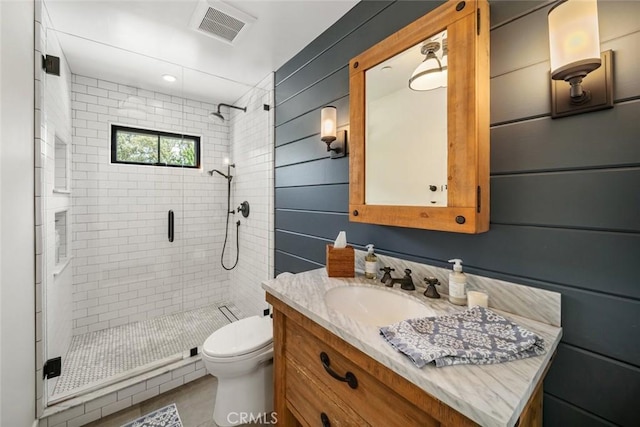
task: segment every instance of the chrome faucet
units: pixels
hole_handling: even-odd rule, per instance
[[[384,267],[386,268],[380,270],[386,272],[381,280],[387,287],[393,287],[394,284],[399,283],[402,290],[415,290],[415,286],[412,279],[410,269],[404,269],[405,276],[401,278],[392,278],[390,272],[395,270],[388,267]]]

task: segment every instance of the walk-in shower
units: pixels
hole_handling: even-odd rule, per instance
[[[260,282],[273,276],[272,254],[266,255],[272,242],[273,154],[273,114],[262,107],[273,102],[273,74],[249,86],[110,45],[95,46],[92,40],[54,29],[50,20],[67,13],[59,7],[55,13],[42,12],[35,54],[60,57],[60,76],[36,70],[36,145],[35,178],[36,256],[39,302],[35,307],[36,325],[39,417],[75,410],[77,401],[89,402],[101,414],[100,406],[113,405],[108,396],[118,395],[117,405],[137,402],[132,395],[120,400],[119,391],[137,384],[149,384],[148,378],[170,378],[169,384],[185,383],[205,374],[199,366],[201,345],[215,330],[238,319],[262,313],[266,306]],[[79,55],[64,56],[78,43],[88,55],[99,50],[102,54],[91,63],[101,64],[99,76],[73,63]],[[250,206],[245,202],[233,209],[244,197],[252,197],[252,216],[246,219]],[[175,76],[176,82],[163,81],[162,74]],[[236,166],[222,164],[225,158],[233,158]],[[233,85],[222,96],[219,87]],[[49,8],[46,0],[35,7]],[[242,227],[230,225],[240,219]],[[99,58],[110,59],[106,66]]]
[[[233,177],[231,164],[223,175],[226,181],[214,180],[205,172],[229,155],[231,121],[211,122],[208,113],[215,105],[186,98],[180,89],[164,93],[134,86],[69,73],[67,68],[60,77],[46,75],[45,114],[50,141],[59,145],[50,151],[57,154],[55,161],[44,164],[45,188],[48,193],[44,201],[47,234],[53,237],[45,247],[50,248],[44,288],[47,331],[46,360],[60,357],[62,361],[61,375],[46,380],[47,402],[53,404],[170,363],[175,363],[198,353],[205,339],[216,329],[245,316],[230,299],[229,274],[214,261],[222,256],[221,242],[232,234],[226,227],[226,213],[214,207],[230,204],[229,193]],[[111,111],[112,115],[91,113],[112,98],[122,98]],[[76,100],[64,110],[65,101],[49,94],[58,94]],[[47,177],[68,176],[64,187]],[[100,92],[100,87],[110,87],[111,91]],[[97,93],[89,99],[85,92]]]
[[[238,276],[256,286],[269,275],[254,278],[242,270],[237,249],[244,245],[236,225],[236,257],[232,267],[216,261],[229,258],[227,242],[233,239],[232,215],[248,214],[249,208],[245,201],[238,210],[232,209],[233,197],[242,195],[246,188],[258,188],[263,195],[269,192],[267,175],[256,175],[254,161],[241,148],[258,141],[270,148],[268,120],[256,117],[271,90],[239,85],[237,98],[249,94],[236,105],[212,103],[213,94],[202,94],[202,82],[212,79],[205,87],[219,87],[216,77],[112,47],[121,64],[131,63],[177,77],[177,84],[136,84],[121,78],[73,74],[61,47],[63,40],[80,41],[49,28],[44,31],[42,53],[60,57],[60,77],[43,73],[38,77],[42,90],[38,128],[43,146],[36,176],[42,189],[36,204],[40,223],[42,268],[42,338],[40,358],[52,368],[60,357],[61,370],[52,369],[43,384],[43,404],[50,406],[173,363],[188,363],[213,331],[237,319],[260,312],[264,297],[256,293],[257,303],[238,300],[239,284],[230,285]],[[245,176],[236,173],[235,165],[212,169],[231,156],[253,171]],[[264,232],[248,224],[247,238]],[[248,113],[229,116],[225,107],[239,109]],[[244,258],[255,250],[248,246]],[[250,122],[252,134],[244,132]],[[256,307],[252,313],[242,306]]]

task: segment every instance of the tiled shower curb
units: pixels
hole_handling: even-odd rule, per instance
[[[45,409],[39,423],[39,427],[78,427],[86,424],[127,408],[199,378],[207,374],[206,369],[200,355],[181,360],[135,377],[60,403]]]

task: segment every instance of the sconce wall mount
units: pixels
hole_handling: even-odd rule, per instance
[[[549,10],[548,16],[551,72],[551,93],[552,97],[551,116],[555,118],[613,107],[612,51],[600,52],[598,12],[596,0],[565,0],[559,2]]]
[[[338,158],[345,157],[347,152],[347,130],[337,130],[335,139],[331,141],[324,141],[327,145],[327,151],[330,152],[330,158],[333,159]]]
[[[335,107],[331,106],[326,106],[321,111],[321,140],[327,144],[327,152],[330,152],[330,158],[334,159],[346,156],[347,148],[347,132],[345,129],[339,130],[337,128],[337,111]]]
[[[601,53],[602,65],[581,79],[582,89],[583,93],[575,96],[574,92],[574,87],[568,88],[565,82],[560,80],[551,80],[551,114],[552,118],[557,118],[605,109],[613,107],[613,54],[612,50],[608,50]]]

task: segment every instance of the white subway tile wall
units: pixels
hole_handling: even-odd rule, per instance
[[[81,334],[203,306],[228,299],[229,274],[218,266],[224,235],[224,212],[226,208],[226,181],[209,176],[206,171],[220,165],[229,154],[229,123],[211,120],[209,116],[215,105],[78,75],[73,75],[71,88],[73,119],[72,158],[73,290],[73,335]],[[201,167],[197,169],[118,164],[110,163],[111,150],[110,131],[113,124],[201,136]],[[173,210],[175,217],[175,239],[173,243],[167,241],[168,210]]]
[[[237,268],[231,271],[230,298],[245,315],[260,315],[267,306],[264,292],[261,287],[261,282],[273,277],[273,221],[274,177],[273,108],[264,111],[263,105],[273,106],[273,74],[271,73],[255,87],[237,101],[236,105],[248,108],[246,113],[236,110],[231,111],[231,122],[232,160],[236,165],[233,183],[233,192],[232,207],[236,207],[246,200],[250,205],[250,216],[244,219],[238,212],[233,221],[240,220],[239,237],[240,255]],[[236,227],[232,224],[229,244],[232,250],[228,250],[226,264],[231,264],[235,259],[235,233]]]

